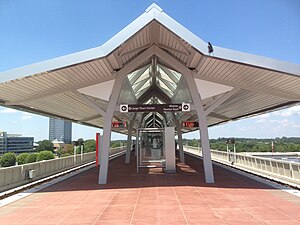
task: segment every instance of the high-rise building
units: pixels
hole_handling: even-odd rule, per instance
[[[0,132],[0,155],[2,155],[6,153],[7,152],[21,153],[26,152],[32,152],[33,150],[34,137],[23,137],[19,134],[8,134],[5,132]]]
[[[53,141],[53,140],[57,139],[58,141],[62,141],[67,144],[70,144],[72,141],[72,123],[68,121],[52,118],[50,118],[49,123],[49,140]]]

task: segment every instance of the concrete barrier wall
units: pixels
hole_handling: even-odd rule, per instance
[[[38,162],[21,165],[3,168],[0,169],[0,190],[1,192],[18,186],[23,185],[36,180],[58,173],[66,170],[95,160],[95,152],[91,152],[80,155],[64,157],[55,159]],[[28,173],[30,169],[35,171],[35,175],[33,179],[29,179]]]
[[[212,160],[218,161],[229,165],[233,165],[241,169],[244,169],[255,172],[259,174],[267,176],[271,178],[274,178],[283,182],[294,184],[298,186],[300,185],[300,163],[294,162],[290,162],[282,160],[274,159],[270,158],[266,158],[238,153],[234,157],[234,154],[216,150],[211,150]],[[202,156],[201,149],[196,147],[186,146],[184,150],[194,154]]]
[[[55,159],[38,162],[21,165],[3,168],[0,168],[0,192],[23,185],[42,178],[58,173],[89,162],[95,161],[95,152],[89,152],[91,153],[80,154],[73,156],[64,157]],[[122,148],[112,148],[110,151],[110,155],[118,153],[125,150]],[[35,175],[33,179],[29,179],[29,170],[35,170]]]

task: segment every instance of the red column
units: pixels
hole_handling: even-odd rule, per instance
[[[98,155],[99,157],[98,151],[99,153],[98,145],[99,147],[99,137],[100,133],[96,133],[96,167],[100,166],[99,165],[99,158]]]

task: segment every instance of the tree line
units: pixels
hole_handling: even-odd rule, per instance
[[[236,152],[272,152],[272,141],[274,144],[274,152],[295,152],[300,151],[300,138],[296,137],[283,137],[281,138],[277,137],[273,139],[264,138],[266,139],[248,138],[235,138]],[[226,142],[229,138],[222,137],[217,139],[210,139],[210,145],[211,149],[225,151],[227,150],[227,146]],[[201,146],[201,141],[198,139],[183,139],[183,144],[195,147]],[[229,147],[232,151],[233,146],[229,144]]]
[[[93,139],[84,140],[80,138],[71,144],[65,144],[64,147],[59,148],[55,149],[52,141],[48,140],[44,140],[37,142],[38,146],[32,152],[28,153],[15,154],[14,152],[9,152],[0,157],[0,167],[7,167],[11,166],[37,162],[39,161],[48,160],[61,157],[65,157],[69,156],[74,155],[74,145],[76,146],[75,151],[76,154],[81,154],[81,145],[83,145],[83,153],[86,153],[96,151],[96,141]],[[115,148],[123,146],[126,146],[127,141],[123,140],[118,140],[114,141],[111,141],[111,148]]]

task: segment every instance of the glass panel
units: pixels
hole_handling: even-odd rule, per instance
[[[164,102],[158,98],[157,97],[158,104],[165,104],[165,102]]]
[[[136,84],[141,81],[150,77],[149,71],[149,67],[136,81],[134,84]]]
[[[150,79],[138,90],[141,91],[147,88],[151,85],[151,83]]]
[[[160,79],[159,83],[160,87],[165,89],[169,92],[173,94],[172,90],[162,81]]]
[[[163,135],[163,130],[161,129],[143,129],[138,131],[138,142],[139,140],[138,149],[138,167],[163,167],[164,158]]]
[[[174,81],[160,68],[159,67],[159,71],[162,78],[172,83],[174,83]]]
[[[157,115],[163,122],[164,118],[161,114],[157,113],[156,115]]]

